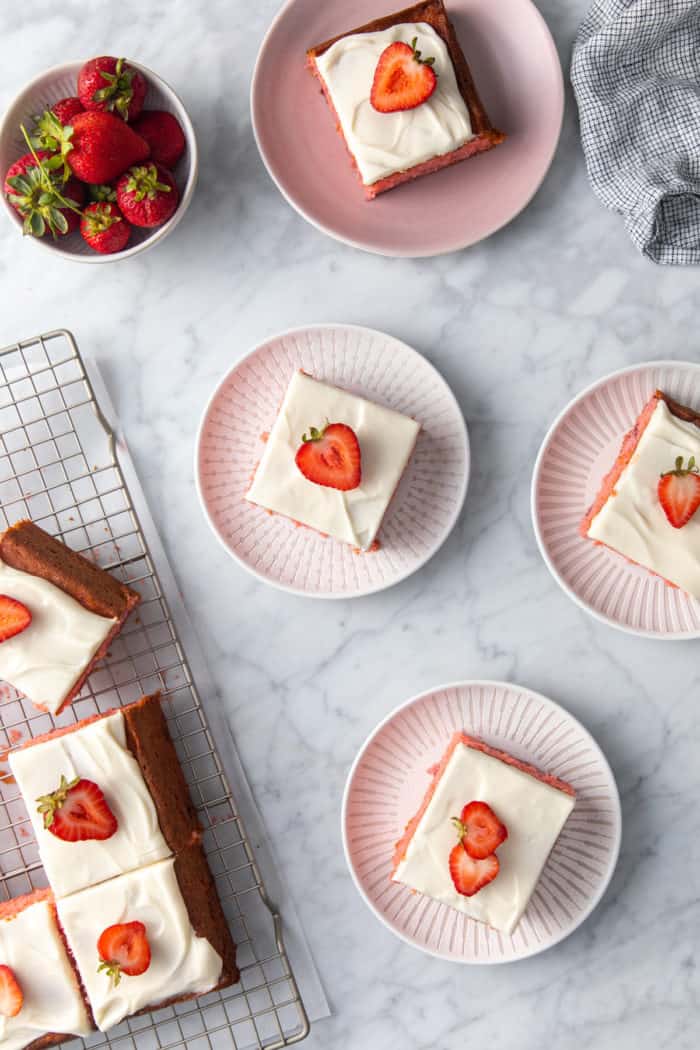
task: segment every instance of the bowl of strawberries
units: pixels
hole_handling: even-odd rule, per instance
[[[0,164],[3,175],[3,199],[6,211],[20,231],[48,249],[81,262],[106,262],[141,253],[170,234],[185,213],[194,191],[198,173],[197,144],[192,124],[179,97],[159,76],[134,61],[102,55],[85,63],[73,62],[52,68],[31,81],[11,104],[0,124]]]

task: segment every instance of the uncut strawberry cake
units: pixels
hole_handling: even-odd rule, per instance
[[[265,444],[265,449],[245,499],[266,509],[365,551],[372,549],[391,500],[412,455],[421,425],[408,416],[316,379],[300,370],[293,375],[276,419]]]
[[[368,200],[405,182],[436,171],[490,149],[504,141],[504,134],[493,127],[479,96],[468,65],[442,0],[427,0],[311,47],[307,53],[307,64],[313,75],[317,77]]]
[[[523,916],[553,846],[575,805],[575,791],[570,785],[460,731],[452,736],[416,814],[412,817],[395,849],[391,879],[509,935]]]
[[[696,513],[700,504],[700,415],[657,389],[645,406],[630,431],[625,436],[615,462],[603,479],[595,499],[581,522],[580,532],[583,537],[606,546],[630,561],[638,564],[700,600],[700,516]]]
[[[24,694],[38,707],[57,716],[79,692],[95,663],[107,654],[109,646],[140,599],[136,592],[29,521],[25,520],[13,525],[0,535],[0,677]]]

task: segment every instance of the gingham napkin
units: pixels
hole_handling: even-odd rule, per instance
[[[579,109],[582,141],[590,181],[597,196],[609,208],[621,214],[634,245],[654,262],[666,264],[700,264],[700,3],[695,0],[596,0],[581,26],[574,46],[571,77]]]

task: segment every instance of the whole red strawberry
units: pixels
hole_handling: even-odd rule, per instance
[[[77,229],[80,221],[80,207],[84,200],[84,188],[75,178],[70,178],[65,184],[45,166],[51,154],[40,149],[36,154],[29,153],[24,155],[9,168],[5,176],[4,191],[11,205],[24,219],[23,232],[40,238],[50,232],[54,237],[66,235]]]
[[[177,119],[170,113],[166,111],[145,110],[134,124],[134,130],[148,142],[151,149],[151,159],[166,168],[173,168],[184,152],[186,145],[184,133]]]
[[[124,59],[110,56],[102,56],[89,60],[81,69],[78,76],[78,93],[80,101],[86,110],[109,111],[117,114],[126,121],[133,121],[141,113],[147,90],[147,84],[143,75]]]
[[[79,113],[84,111],[84,107],[79,98],[74,96],[61,99],[52,106],[51,110],[62,125],[69,125],[74,117]]]
[[[95,202],[88,205],[84,210],[80,225],[81,234],[86,242],[96,251],[101,254],[109,254],[121,251],[125,248],[130,236],[131,227],[124,219],[117,205],[109,202]]]
[[[87,111],[77,115],[73,120],[71,141],[73,147],[67,155],[68,163],[76,176],[84,182],[98,184],[111,182],[133,165],[148,159],[150,152],[149,144],[121,120],[110,113]]]
[[[153,227],[161,225],[169,219],[177,208],[179,193],[173,176],[164,168],[153,163],[132,167],[117,182],[117,200],[122,212],[128,221],[137,227]]]

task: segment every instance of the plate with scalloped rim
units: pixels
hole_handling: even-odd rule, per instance
[[[431,363],[417,351],[390,335],[354,325],[324,324],[294,329],[272,337],[245,355],[220,382],[205,409],[196,444],[195,471],[198,492],[207,519],[221,544],[244,568],[263,581],[296,594],[326,598],[346,598],[370,594],[396,584],[423,566],[448,537],[461,511],[468,485],[470,458],[466,424],[452,391]],[[264,436],[271,429],[290,379],[297,369],[415,418],[422,424],[415,450],[380,528],[378,551],[357,553],[349,546],[247,502],[244,497],[262,451]]]
[[[616,782],[604,754],[586,729],[560,705],[526,688],[496,681],[468,681],[438,687],[402,703],[377,726],[361,749],[349,773],[342,803],[342,835],[346,859],[356,887],[372,911],[391,932],[418,949],[444,960],[473,964],[494,964],[520,960],[544,951],[570,935],[590,914],[602,898],[615,870],[621,841],[621,808]],[[576,803],[550,855],[525,912],[511,936],[390,880],[394,845],[419,807],[430,781],[428,770],[440,760],[453,733],[462,730],[570,783],[576,791]]]
[[[690,362],[658,361],[621,369],[592,383],[568,404],[552,424],[542,444],[533,473],[531,496],[533,527],[544,560],[559,586],[581,607],[601,621],[630,633],[665,640],[700,638],[700,602],[605,547],[580,536],[577,527],[593,501],[602,480],[615,461],[625,435],[656,388],[700,412],[700,365]]]

